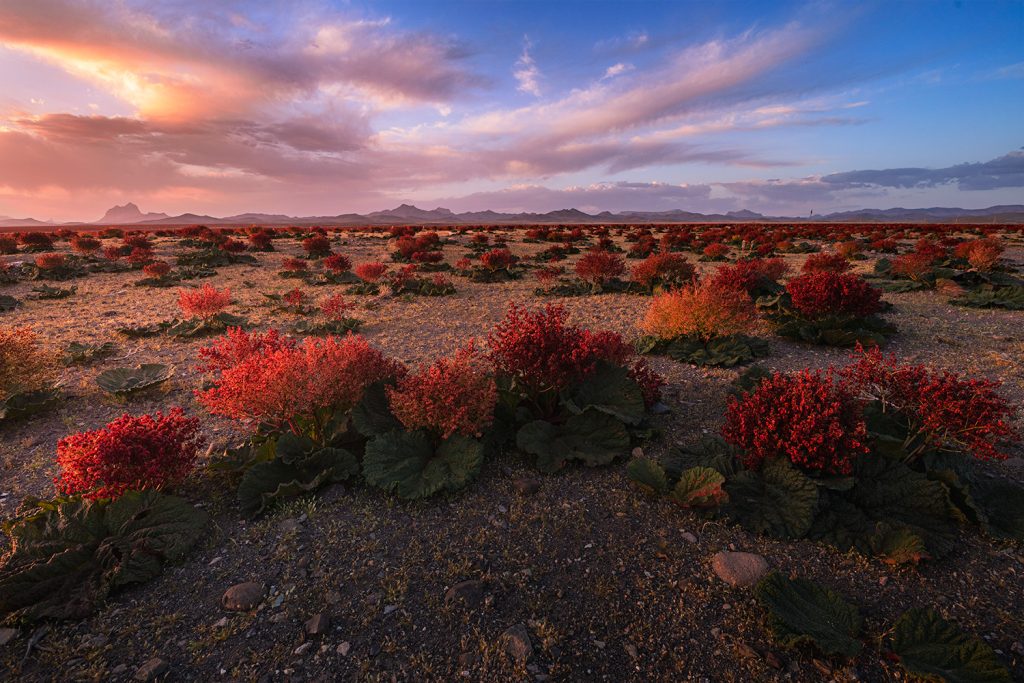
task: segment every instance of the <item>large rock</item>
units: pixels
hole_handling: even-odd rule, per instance
[[[523,624],[517,624],[508,628],[500,637],[500,643],[504,652],[510,656],[517,664],[525,664],[532,655],[533,651],[532,644],[528,631]]]
[[[221,600],[221,604],[224,609],[231,611],[248,611],[253,609],[261,603],[265,596],[266,590],[262,583],[254,582],[244,582],[230,587],[224,594]]]
[[[484,585],[482,581],[478,580],[466,580],[452,586],[446,593],[444,598],[445,606],[450,608],[461,604],[471,609],[475,608],[480,605],[484,598]]]
[[[153,681],[167,672],[169,668],[168,662],[158,657],[154,657],[146,662],[135,672],[134,677],[136,681],[144,682]]]
[[[717,576],[733,587],[743,587],[752,585],[758,582],[768,571],[768,564],[764,557],[753,553],[722,551],[714,555],[712,561],[712,567]]]

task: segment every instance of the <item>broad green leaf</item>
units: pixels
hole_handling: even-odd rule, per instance
[[[377,381],[366,388],[360,401],[354,408],[351,413],[352,424],[357,432],[368,438],[393,431],[399,431],[403,428],[400,422],[395,418],[390,409],[386,391],[387,382]]]
[[[644,414],[643,396],[638,384],[630,378],[628,368],[601,361],[590,375],[582,381],[564,405],[577,416],[590,408],[617,418],[626,424],[635,425],[642,421]]]
[[[459,435],[453,435],[436,449],[427,434],[422,429],[410,432],[396,431],[379,435],[367,443],[363,464],[363,474],[368,483],[384,490],[394,492],[401,498],[412,499],[427,497],[442,490],[454,490],[463,486],[476,476],[483,461],[483,445],[475,440]]]
[[[758,533],[766,533],[780,539],[802,538],[811,527],[818,502],[818,486],[785,459],[775,458],[764,462],[760,471],[746,470],[738,473],[727,480],[725,487],[729,497],[729,511],[745,528]]]
[[[890,648],[899,658],[901,666],[915,678],[928,681],[945,681],[949,683],[988,683],[1009,682],[1011,678],[1009,672],[998,660],[992,648],[978,637],[963,634],[957,626],[943,619],[934,609],[916,608],[907,611],[897,620],[892,629]]]
[[[238,495],[242,509],[257,515],[275,502],[314,491],[330,483],[344,481],[358,473],[358,462],[355,456],[345,449],[337,448],[320,448],[300,457],[289,454],[289,462],[277,456],[272,460],[254,464],[246,470],[239,484]]]
[[[727,501],[728,496],[722,487],[726,478],[717,470],[707,467],[693,467],[682,472],[680,478],[671,492],[671,499],[684,508],[708,508],[720,505]]]
[[[37,503],[34,510],[24,513],[6,526],[13,548],[0,569],[0,614],[15,614],[28,619],[58,618],[79,618],[90,615],[113,589],[127,584],[144,582],[159,574],[164,563],[179,561],[199,538],[207,522],[207,515],[184,500],[153,491],[127,492],[117,500],[88,501],[76,499]]]
[[[632,459],[627,465],[626,470],[627,476],[646,492],[652,494],[663,494],[667,492],[669,487],[665,470],[654,460],[644,457],[638,457]]]
[[[102,389],[114,394],[127,394],[145,389],[167,381],[174,373],[173,367],[160,364],[144,364],[134,368],[115,368],[101,372],[96,378],[96,384]]]
[[[555,425],[546,421],[538,420],[524,425],[515,436],[518,449],[537,457],[537,467],[544,472],[555,472],[570,461],[579,460],[588,466],[609,465],[616,457],[628,453],[630,442],[629,433],[621,421],[595,410],[588,410],[578,415],[572,415],[563,425]]]
[[[777,572],[773,572],[760,581],[755,590],[759,602],[769,613],[771,630],[781,645],[792,648],[805,643],[813,643],[823,652],[830,655],[855,656],[862,650],[862,643],[857,637],[861,628],[862,621],[857,609],[848,603],[838,594],[809,580],[800,578],[790,580]]]

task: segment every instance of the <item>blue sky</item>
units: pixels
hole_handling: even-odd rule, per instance
[[[135,201],[148,211],[230,213],[253,210],[309,215],[380,209],[404,200],[465,210],[633,209],[717,211],[744,208],[789,216],[865,207],[957,205],[971,208],[1024,200],[1024,2],[726,3],[590,2],[124,2],[0,1],[0,214],[88,220],[114,202]]]

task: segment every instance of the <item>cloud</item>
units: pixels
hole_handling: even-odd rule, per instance
[[[1024,187],[1024,151],[1018,150],[986,162],[966,163],[938,169],[914,168],[904,168],[880,170],[862,170],[831,174],[823,177],[821,182],[836,187],[852,187],[875,186],[895,188],[932,187],[953,183],[958,189],[968,191]]]
[[[237,21],[239,16],[199,2],[182,2],[164,11],[138,9],[126,3],[95,0],[34,0],[30,3],[0,4],[0,45],[30,53],[108,90],[135,106],[143,117],[193,118],[211,110],[238,115],[286,101],[314,99],[323,91],[347,93],[385,105],[400,102],[446,102],[487,81],[462,66],[469,49],[456,41],[427,34],[395,31],[387,22],[350,19],[328,11],[296,12],[274,17],[285,25]]]
[[[522,52],[516,62],[513,74],[518,84],[517,89],[522,92],[538,97],[542,96],[539,84],[540,72],[536,64],[529,51],[532,45],[528,38],[525,38]]]
[[[607,68],[603,77],[602,80],[612,78],[632,70],[635,68],[632,64],[619,62]]]

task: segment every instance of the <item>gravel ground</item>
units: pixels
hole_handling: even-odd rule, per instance
[[[908,606],[933,606],[992,645],[1017,678],[1024,678],[1024,549],[966,532],[952,557],[916,568],[896,568],[812,542],[776,542],[641,496],[631,487],[620,466],[542,477],[508,454],[488,462],[476,483],[452,497],[407,505],[361,487],[332,486],[317,497],[296,501],[254,521],[240,519],[230,480],[202,470],[184,491],[214,517],[213,533],[186,560],[147,585],[120,593],[97,615],[77,623],[51,624],[26,653],[33,630],[24,626],[0,651],[0,677],[21,680],[131,680],[150,657],[169,663],[168,680],[356,680],[364,681],[903,680],[898,668],[883,657],[877,637],[851,662],[775,647],[750,590],[729,588],[709,568],[714,552],[730,548],[762,554],[773,569],[818,580],[855,602],[866,617],[865,633],[878,635]],[[192,397],[196,348],[205,341],[126,340],[114,331],[120,325],[171,319],[177,314],[176,289],[134,288],[138,274],[95,274],[75,282],[79,292],[67,300],[30,301],[28,282],[1,287],[25,305],[0,317],[4,325],[31,325],[51,343],[117,341],[115,357],[62,374],[66,398],[56,410],[0,431],[0,510],[8,516],[23,496],[51,496],[56,442],[69,433],[100,427],[126,411],[138,414],[180,405],[203,418],[206,437],[219,448],[243,438],[234,425],[205,415]],[[936,291],[885,295],[900,331],[887,348],[902,358],[1003,381],[1003,393],[1014,402],[1024,401],[1024,313],[951,307]],[[538,304],[532,279],[481,285],[455,276],[455,297],[355,297],[365,336],[386,353],[412,365],[452,351],[471,337],[483,338],[512,301]],[[650,364],[666,377],[669,414],[654,418],[664,437],[646,448],[651,454],[717,429],[734,370],[703,370],[654,356]],[[232,290],[236,303],[231,309],[262,328],[287,327],[299,318],[269,311],[261,293],[286,291],[296,282],[276,276],[277,262],[300,251],[297,242],[278,240],[278,253],[258,255],[260,266],[228,266],[206,281]],[[573,323],[633,335],[648,298],[611,294],[562,300]],[[177,374],[160,391],[126,401],[111,399],[93,384],[100,370],[144,362],[172,364]],[[847,352],[772,339],[767,368],[786,370],[845,362]],[[225,613],[219,603],[226,588],[243,581],[263,582],[269,597],[253,612]],[[358,262],[385,258],[388,241],[380,236],[348,235],[333,247]],[[512,661],[503,650],[502,633],[519,625],[527,632],[533,652],[526,664]],[[449,587],[476,580],[469,606],[445,601]],[[302,625],[318,613],[330,619],[325,634],[308,636]],[[1024,477],[1020,447],[1004,468],[1009,476]],[[512,241],[512,251],[526,256],[545,246]],[[453,243],[443,249],[449,263],[464,255],[466,247]],[[525,478],[537,480],[538,491],[523,495],[515,484]],[[157,255],[173,258],[173,240],[159,239]],[[321,297],[343,287],[303,287]],[[1021,265],[1024,251],[1015,245],[1006,256]],[[787,256],[797,266],[804,256]]]

